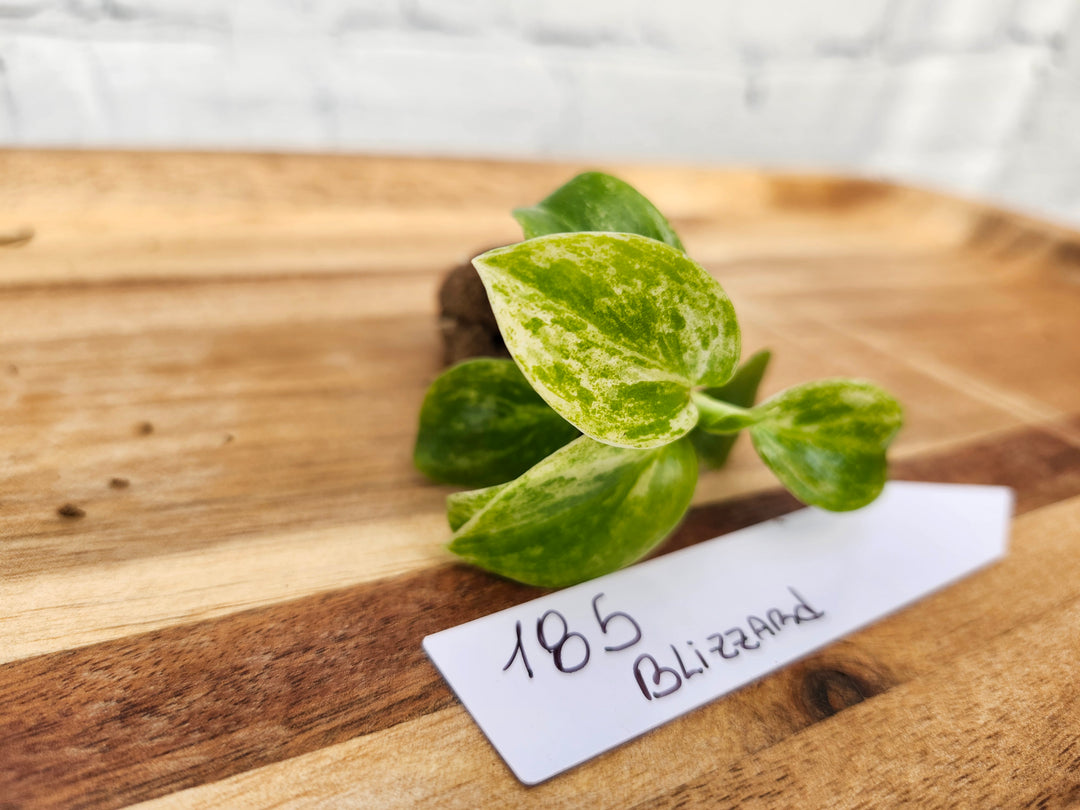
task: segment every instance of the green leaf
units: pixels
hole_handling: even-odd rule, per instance
[[[531,385],[556,412],[584,433],[608,444],[644,449],[669,443],[689,432],[699,419],[690,395],[694,387],[723,385],[732,376],[740,351],[739,331],[732,304],[718,283],[706,271],[673,247],[638,235],[615,233],[580,233],[545,236],[488,252],[474,259],[507,346]]]
[[[715,400],[746,408],[754,405],[759,387],[771,358],[771,351],[761,349],[741,364],[730,381],[723,386],[705,389],[703,393]],[[736,434],[719,435],[707,432],[700,424],[689,434],[700,458],[705,465],[712,468],[720,468],[725,464],[737,438]]]
[[[886,449],[903,423],[902,411],[898,402],[877,386],[866,382],[833,378],[792,387],[753,409],[762,420],[749,429],[753,445],[763,460],[793,494],[806,503],[835,511],[846,511],[859,508],[874,500],[883,488],[887,474]]]
[[[634,233],[664,242],[682,251],[683,245],[667,221],[651,202],[630,185],[612,176],[597,172],[589,172],[577,176],[535,206],[515,209],[512,214],[522,227],[526,239],[549,234],[586,231]]]
[[[534,391],[513,362],[499,359],[477,359],[464,362],[444,372],[430,386],[421,408],[419,429],[414,452],[414,462],[421,471],[436,481],[473,486],[484,486],[510,481],[577,436],[578,432],[552,410]]]
[[[525,583],[549,587],[562,587],[599,576],[636,561],[659,543],[679,522],[689,505],[697,477],[697,461],[688,439],[651,450],[620,449],[582,437],[557,451],[499,491],[458,528],[449,546],[450,551],[485,569]],[[475,496],[474,505],[486,496]]]
[[[452,531],[456,531],[470,519],[474,514],[485,506],[512,482],[508,482],[484,488],[453,493],[447,497],[447,519]]]

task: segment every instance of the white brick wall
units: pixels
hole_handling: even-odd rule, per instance
[[[878,174],[992,197],[1080,225],[1080,10],[1075,0],[554,0],[237,0],[0,0],[0,141],[3,145],[357,151],[756,164]]]

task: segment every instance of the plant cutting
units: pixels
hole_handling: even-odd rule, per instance
[[[558,588],[602,575],[638,560],[663,540],[684,516],[696,485],[699,465],[722,466],[738,433],[746,430],[757,453],[785,487],[804,503],[836,511],[854,510],[876,499],[887,479],[886,449],[903,422],[897,400],[871,382],[831,378],[794,386],[755,406],[756,393],[771,355],[759,351],[740,366],[741,338],[734,308],[718,281],[687,256],[671,225],[643,195],[619,179],[593,171],[575,178],[535,206],[514,211],[526,240],[487,252],[473,260],[513,360],[473,359],[450,368],[434,381],[423,402],[414,459],[419,469],[436,481],[479,488],[449,495],[450,551],[485,569],[525,583]]]

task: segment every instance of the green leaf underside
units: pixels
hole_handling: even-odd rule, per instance
[[[665,218],[651,202],[626,182],[599,172],[589,172],[577,176],[533,207],[515,209],[513,215],[522,227],[526,239],[552,234],[585,231],[634,233],[666,243],[679,250],[683,250],[683,245]]]
[[[902,424],[902,411],[898,402],[877,386],[861,381],[834,379],[813,382],[788,389],[754,409],[763,418],[749,430],[754,447],[765,463],[794,495],[806,503],[834,511],[850,511],[870,503],[882,491],[887,475],[886,449]]]
[[[556,412],[587,435],[616,446],[647,448],[669,443],[690,431],[699,418],[690,393],[695,386],[720,386],[731,377],[740,352],[739,331],[731,302],[713,277],[675,248],[645,237],[620,233],[578,233],[546,236],[491,251],[474,260],[510,352],[532,386]]]
[[[760,350],[742,363],[729,382],[722,386],[705,389],[703,393],[715,400],[746,408],[752,407],[756,400],[759,387],[771,358],[771,352],[767,350]],[[690,437],[701,460],[708,467],[716,469],[722,467],[726,462],[737,439],[737,433],[719,435],[707,432],[699,425],[691,432]]]
[[[650,450],[636,450],[609,446],[583,436],[552,454],[483,503],[486,494],[473,496],[471,505],[481,504],[466,522],[458,527],[448,549],[484,569],[525,583],[548,587],[563,587],[614,571],[641,558],[673,530],[688,508],[697,480],[697,461],[690,441],[683,440]]]
[[[579,435],[577,430],[553,411],[533,389],[511,360],[478,359],[464,362],[444,372],[429,388],[421,409],[419,429],[414,454],[414,462],[421,471],[436,481],[472,486],[484,486],[511,481],[542,459]]]

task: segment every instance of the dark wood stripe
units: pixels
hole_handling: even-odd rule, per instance
[[[463,566],[449,566],[205,621],[0,666],[0,807],[116,807],[215,780],[393,726],[453,704],[454,698],[419,648],[422,636],[525,601],[543,593]],[[1016,488],[1020,513],[1080,494],[1080,450],[1042,430],[1032,428],[896,465],[895,478],[1001,484]],[[664,553],[792,511],[799,505],[784,492],[769,492],[696,508],[663,549]]]
[[[1080,467],[1077,463],[1079,448],[1043,430],[1031,429],[1011,433],[962,446],[948,452],[910,459],[895,465],[890,473],[894,479],[1010,486],[1016,495],[1016,513],[1020,514],[1073,497],[1080,492]],[[1080,417],[1062,422],[1073,433],[1080,427]]]

